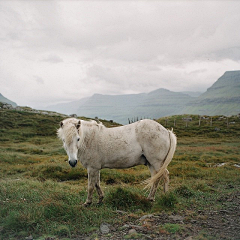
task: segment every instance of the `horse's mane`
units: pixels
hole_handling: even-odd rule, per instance
[[[72,142],[72,138],[75,133],[76,135],[76,124],[77,124],[79,120],[78,119],[74,118],[70,118],[65,120],[64,121],[64,126],[59,128],[57,131],[57,133],[58,137],[66,142],[66,144],[70,144]],[[83,120],[80,120],[81,121],[80,128],[78,129],[80,137],[80,145],[84,146],[84,141],[89,132],[98,131],[106,127],[100,122],[98,123],[94,120],[87,121]]]
[[[106,128],[105,127],[102,123],[103,122],[98,121],[100,122],[97,122],[94,120],[87,121],[83,120],[81,120],[81,126],[86,127],[94,127],[95,126],[99,128],[97,129],[101,129],[102,127]]]

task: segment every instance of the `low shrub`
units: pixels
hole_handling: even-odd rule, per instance
[[[157,209],[159,207],[163,209],[167,208],[168,209],[172,209],[174,208],[176,203],[178,203],[178,200],[174,192],[169,192],[165,194],[162,194],[159,199],[158,197],[156,201],[156,205]]]
[[[55,233],[57,236],[64,237],[69,237],[71,236],[69,227],[65,225],[61,225],[57,227],[55,231]]]
[[[151,202],[147,199],[146,198],[141,196],[138,194],[131,191],[127,189],[124,189],[120,187],[118,187],[118,188],[111,191],[107,194],[105,202],[110,205],[114,208],[122,210],[129,210],[140,209],[145,211],[150,209],[152,206]]]
[[[183,197],[188,198],[193,196],[194,195],[194,191],[192,189],[185,185],[183,185],[175,189],[175,193]]]
[[[168,232],[173,234],[181,230],[182,229],[180,225],[178,224],[167,223],[163,225],[163,229],[164,229]]]
[[[58,181],[62,181],[77,180],[84,178],[87,178],[87,171],[82,168],[70,169],[72,168],[66,168],[60,165],[52,164],[45,164],[47,165],[42,165],[37,168],[36,169],[36,170],[32,172],[31,176],[33,177],[37,177],[37,178],[42,180],[53,179]]]

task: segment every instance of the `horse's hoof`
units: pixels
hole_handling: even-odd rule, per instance
[[[98,202],[97,205],[101,205],[103,201],[103,198],[105,197],[100,197]]]
[[[155,198],[147,198],[147,200],[149,200],[151,202],[155,202]]]
[[[89,207],[91,205],[91,201],[90,203],[88,202],[86,202],[82,205],[85,207]]]

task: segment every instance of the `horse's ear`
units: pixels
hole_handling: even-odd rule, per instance
[[[79,120],[76,126],[76,127],[78,130],[81,124],[81,121]]]
[[[63,122],[61,121],[60,123],[60,127],[63,127]]]

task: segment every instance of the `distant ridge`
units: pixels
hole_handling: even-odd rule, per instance
[[[18,105],[16,103],[10,100],[5,97],[0,93],[0,102],[5,103],[11,104],[14,108],[15,107]]]
[[[182,112],[187,113],[205,115],[234,115],[240,113],[240,71],[227,71],[209,88],[208,88],[206,92],[201,95],[193,101],[189,102]]]
[[[93,118],[96,117],[103,119],[113,120],[120,123],[124,124],[128,123],[128,119],[141,118],[157,118],[174,114],[180,113],[188,102],[195,98],[190,96],[190,95],[179,92],[173,92],[166,89],[161,88],[148,93],[133,94],[121,95],[110,95],[94,94],[93,96],[73,102],[61,104],[50,106],[46,109],[57,111],[63,113],[70,114],[75,113],[79,116],[84,116]]]
[[[127,124],[129,119],[153,118],[157,119],[161,117],[182,114],[217,115],[235,115],[240,113],[240,71],[227,71],[203,94],[196,92],[174,92],[161,88],[148,93],[120,95],[111,95],[95,94],[88,98],[81,99],[77,101],[50,106],[46,109],[68,114],[76,113],[79,116],[89,117],[91,118],[98,117],[102,119],[113,120],[123,124]]]

